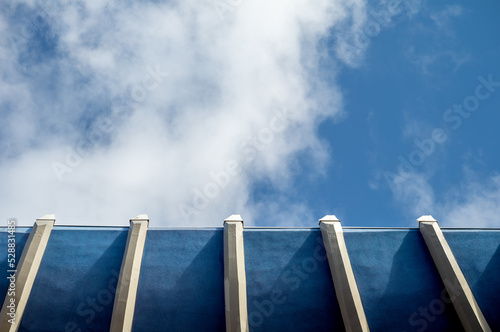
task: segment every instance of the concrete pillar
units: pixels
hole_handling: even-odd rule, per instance
[[[19,327],[39,268],[53,227],[55,222],[55,215],[46,215],[41,218],[36,220],[19,259],[16,251],[15,258],[18,263],[15,271],[9,272],[9,276],[12,272],[15,276],[15,295],[9,297],[9,290],[6,296],[1,311],[0,332],[12,332],[17,331]],[[13,298],[16,310],[15,323],[9,322],[10,317],[6,314],[10,312],[9,306],[12,302]],[[8,248],[2,248],[5,250]]]
[[[130,220],[130,225],[125,252],[122,262],[114,303],[110,331],[115,332],[122,331],[120,332],[131,331],[133,322],[138,285],[144,248],[149,222],[148,216],[144,214]]]
[[[481,311],[469,286],[436,220],[431,215],[425,215],[416,220],[419,222],[419,228],[439,273],[463,326],[466,331],[491,331],[489,326]]]
[[[346,331],[369,331],[369,328],[351,265],[347,250],[345,244],[343,232],[339,219],[333,215],[328,215],[320,219],[319,223],[334,285],[344,324]]]
[[[243,240],[243,221],[240,215],[232,215],[224,220],[224,281],[225,303],[226,332],[244,332],[249,331],[247,302],[244,247]]]

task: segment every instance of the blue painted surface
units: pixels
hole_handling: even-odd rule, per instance
[[[319,229],[244,229],[244,238],[250,327],[252,331],[340,331],[344,329]],[[462,327],[453,308],[419,231],[415,229],[350,229],[344,229],[346,244],[371,331],[463,331]],[[150,229],[147,236],[139,283],[133,331],[224,331],[223,230],[213,229]],[[128,228],[57,227],[53,230],[21,324],[20,331],[106,331],[110,326],[114,291],[126,243]],[[500,330],[500,319],[498,314],[500,287],[500,230],[443,230],[457,260],[493,330]],[[0,250],[3,277],[0,281],[0,291],[5,294],[8,286],[6,276],[7,250]],[[30,228],[18,228],[16,233],[17,249],[19,256],[28,237]],[[0,228],[0,247],[8,248],[6,228]]]
[[[461,325],[453,307],[447,297],[442,298],[442,293],[445,288],[433,263],[424,241],[418,230],[411,229],[378,230],[370,229],[345,229],[344,233],[347,248],[369,325],[371,331],[463,331]]]
[[[88,229],[84,227],[62,228],[54,227],[52,232],[29,299],[19,331],[109,331],[116,284],[126,243],[128,228]]]
[[[147,236],[141,269],[133,327],[133,332],[148,331],[225,331],[223,244],[223,229],[211,230],[201,230],[149,230]]]
[[[475,297],[477,302],[490,326],[493,331],[500,331],[500,230],[443,230],[446,239]]]
[[[7,254],[8,246],[8,236],[9,234],[6,227],[2,227],[0,231],[0,292],[1,296],[5,296],[10,282],[7,278],[11,274],[6,271],[11,268],[8,265],[8,258]],[[15,252],[15,257],[16,267],[21,255],[22,251],[31,231],[31,227],[16,227],[15,234],[15,239],[16,247]]]
[[[344,329],[339,307],[336,298],[330,272],[319,229],[289,230],[249,229],[244,232],[245,257],[247,281],[247,295],[250,330],[255,331],[340,331]]]

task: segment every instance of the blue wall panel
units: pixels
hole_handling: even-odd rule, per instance
[[[223,229],[171,230],[160,230],[150,229],[147,236],[140,277],[133,328],[134,332],[147,331],[225,331],[224,284],[223,247]]]
[[[446,239],[475,297],[477,302],[490,326],[493,331],[500,331],[500,230],[443,230]]]
[[[251,331],[344,331],[343,324],[321,236],[319,229],[280,230],[272,229],[245,229],[244,236],[248,301],[249,322]]]
[[[415,229],[378,230],[374,229],[344,229],[345,240],[367,318],[371,331],[459,331],[463,330],[454,309],[444,291],[444,286],[434,265],[424,241],[419,231]]]
[[[57,227],[53,228],[52,232],[29,299],[26,308],[19,331],[68,331],[109,331],[115,290],[126,243],[128,228]]]

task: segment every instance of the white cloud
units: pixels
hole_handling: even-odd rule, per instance
[[[393,0],[383,0],[373,5],[369,13],[360,6],[361,1],[352,1],[343,15],[344,22],[351,22],[348,26],[342,25],[332,28],[337,32],[335,36],[337,43],[335,50],[336,56],[346,64],[353,67],[358,67],[363,63],[364,55],[372,39],[376,37],[385,29],[393,28],[395,18],[403,16],[410,17],[417,13],[421,6],[421,1]]]
[[[437,196],[431,183],[431,176],[423,173],[399,171],[389,182],[394,198],[404,211],[410,211],[414,217],[428,214],[432,214],[440,223],[444,227],[468,227],[472,228],[489,227],[500,227],[498,219],[500,212],[500,175],[496,174],[489,176],[485,182],[478,181],[473,171],[465,167],[463,181],[455,186],[446,190],[441,196]]]
[[[429,182],[428,177],[420,173],[414,172],[405,172],[399,171],[393,178],[389,180],[388,184],[392,190],[393,196],[398,203],[402,207],[404,211],[411,212],[411,216],[418,216],[426,214],[431,214],[435,209],[435,202],[434,191]]]
[[[428,16],[434,24],[426,25],[418,25],[418,35],[432,41],[422,45],[408,47],[405,55],[407,59],[418,67],[424,76],[435,76],[439,72],[444,69],[450,70],[455,72],[471,60],[471,56],[469,52],[461,48],[461,44],[457,42],[454,25],[458,20],[464,16],[466,9],[459,5],[446,5],[443,9],[431,11]]]
[[[461,68],[462,66],[470,61],[471,57],[469,53],[452,49],[446,49],[442,46],[438,49],[434,49],[430,52],[426,51],[422,52],[417,52],[413,46],[406,51],[406,56],[410,62],[416,65],[421,71],[423,75],[430,76],[435,75],[436,68],[445,64],[454,72]]]
[[[449,29],[449,25],[451,24],[451,19],[455,17],[459,17],[463,15],[464,9],[461,5],[447,5],[443,10],[439,11],[431,12],[430,17],[437,27],[441,29],[445,29],[445,30]]]
[[[5,217],[17,217],[20,223],[29,224],[45,213],[56,213],[59,224],[126,224],[128,219],[140,213],[149,213],[152,225],[220,225],[223,219],[232,213],[241,213],[250,225],[257,208],[249,200],[252,180],[268,177],[278,188],[286,188],[294,155],[307,150],[320,164],[327,156],[315,133],[317,124],[326,118],[333,117],[341,110],[342,100],[333,76],[328,86],[319,78],[318,65],[321,55],[316,43],[334,33],[334,41],[363,25],[366,15],[363,1],[244,1],[220,19],[211,2],[187,1],[165,3],[98,1],[52,3],[50,8],[41,9],[41,3],[27,2],[25,22],[37,22],[35,30],[22,37],[17,36],[26,23],[13,23],[14,2],[1,18],[2,33],[10,24],[15,48],[2,42],[0,52],[0,84],[3,124],[0,134],[10,152],[3,152],[0,161],[0,180],[3,189],[0,195],[0,209]],[[52,168],[55,162],[68,167],[61,183]],[[198,214],[181,213],[179,206],[198,208]],[[260,137],[257,151],[244,142]],[[208,192],[211,197],[196,201],[198,190]],[[82,158],[69,156],[67,148],[78,151]],[[339,61],[354,61],[344,53]],[[233,159],[243,168],[234,170]],[[299,207],[300,215],[306,214],[306,208]],[[123,100],[128,101],[131,106],[123,106]],[[285,209],[289,201],[280,203]]]
[[[496,174],[489,177],[485,183],[474,181],[468,182],[464,184],[459,192],[459,194],[455,193],[449,197],[449,202],[443,205],[441,215],[442,213],[443,226],[462,227],[500,227],[499,217],[500,215],[500,175]]]

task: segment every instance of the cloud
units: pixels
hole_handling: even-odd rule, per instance
[[[358,67],[363,63],[364,55],[372,39],[377,37],[384,29],[388,29],[395,26],[394,22],[397,18],[404,17],[410,17],[416,14],[420,9],[421,5],[421,1],[394,0],[384,0],[375,4],[368,12],[359,6],[360,1],[354,1],[347,7],[347,11],[344,15],[350,20],[343,20],[350,23],[348,26],[342,25],[338,25],[334,27],[336,42],[335,53],[338,59],[342,60],[347,65],[353,67]]]
[[[426,76],[431,76],[436,75],[437,70],[444,67],[455,73],[465,64],[471,60],[471,55],[464,51],[454,50],[453,48],[447,49],[443,47],[431,50],[431,52],[425,51],[417,51],[414,46],[410,46],[406,53],[408,60],[419,68],[422,74]]]
[[[500,215],[500,175],[494,174],[488,178],[485,182],[471,181],[464,183],[458,194],[451,194],[447,203],[442,206],[441,210],[443,226],[462,227],[494,227],[499,228],[498,216]]]
[[[438,196],[432,186],[431,175],[424,173],[399,171],[388,183],[392,191],[395,200],[406,214],[410,212],[417,217],[422,215],[431,214],[438,220],[443,227],[468,227],[472,228],[491,227],[500,227],[498,220],[500,213],[500,175],[496,174],[491,175],[484,181],[479,181],[472,170],[465,168],[463,181],[455,186],[446,190]]]
[[[464,9],[461,5],[447,5],[443,10],[439,11],[435,11],[430,14],[431,19],[438,28],[446,30],[449,29],[449,25],[451,24],[451,19],[456,17],[460,17],[463,15]]]
[[[394,197],[397,202],[408,215],[408,211],[414,216],[419,216],[425,214],[431,214],[435,209],[435,200],[434,191],[427,176],[422,173],[399,171],[396,175],[390,178],[386,178],[391,189]]]
[[[337,1],[241,1],[220,15],[220,3],[215,1],[143,2],[88,1],[60,2],[17,1],[1,7],[0,30],[8,36],[0,45],[0,102],[2,111],[0,178],[3,188],[0,198],[0,209],[5,217],[16,217],[20,223],[29,224],[46,213],[55,213],[60,224],[123,224],[139,213],[149,213],[152,225],[218,225],[231,213],[241,213],[250,225],[261,208],[248,200],[255,179],[267,179],[278,188],[285,188],[291,176],[295,155],[306,152],[321,165],[328,156],[315,131],[320,121],[337,116],[342,108],[342,97],[332,71],[327,83],[320,74],[319,65],[323,52],[317,44],[326,38],[341,40],[347,31],[354,31],[365,23],[365,2]],[[333,61],[348,63],[355,60],[344,54]],[[287,200],[280,203],[282,210],[291,202]],[[300,207],[300,215],[305,215],[306,208]],[[339,41],[331,47],[338,50]],[[271,211],[279,210],[271,204]]]
[[[408,46],[405,56],[409,61],[417,66],[425,76],[435,76],[444,69],[448,72],[450,71],[455,72],[471,60],[470,52],[463,50],[455,35],[454,21],[459,18],[463,18],[466,9],[459,5],[447,5],[443,9],[431,11],[428,15],[433,24],[417,24],[417,28],[416,32],[420,38],[424,37],[428,42],[422,45],[414,42],[412,46]],[[414,38],[410,40],[419,40]]]

